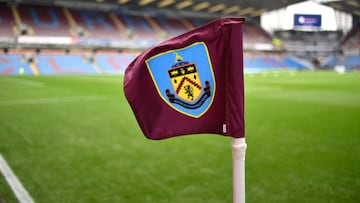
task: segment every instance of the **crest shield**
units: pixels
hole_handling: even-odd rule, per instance
[[[200,78],[197,71],[196,64],[194,63],[186,63],[188,64],[184,64],[177,67],[176,66],[168,70],[169,77],[173,87],[174,92],[182,99],[186,100],[191,102],[195,100],[200,96],[202,88]]]
[[[216,85],[211,63],[206,44],[202,42],[197,42],[181,49],[172,50],[158,54],[150,58],[145,61],[157,91],[162,100],[175,110],[183,114],[196,118],[198,118],[204,114],[210,107],[214,98]]]

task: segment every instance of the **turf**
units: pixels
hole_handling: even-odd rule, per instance
[[[171,203],[232,203],[232,171],[230,138],[213,135],[186,136],[160,141],[153,141],[145,139],[140,130],[123,94],[122,85],[122,76],[68,76],[10,77],[1,76],[0,81],[0,151],[35,201],[40,203],[57,202],[72,202]],[[276,72],[272,73],[246,75],[245,82],[246,131],[248,148],[246,158],[246,203],[287,203],[319,203],[340,202],[353,203],[360,202],[360,73],[349,73],[342,75],[331,72]],[[17,201],[4,179],[0,176],[0,202],[12,203]]]

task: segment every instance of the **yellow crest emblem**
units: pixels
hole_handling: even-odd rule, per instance
[[[154,83],[161,98],[171,107],[179,112],[191,117],[198,118],[204,114],[210,107],[214,97],[216,85],[210,58],[207,49],[206,44],[202,42],[197,42],[185,47],[174,50],[170,50],[158,54],[146,60],[146,63]]]
[[[201,95],[202,89],[201,81],[195,63],[181,62],[180,63],[181,57],[175,52],[177,62],[172,68],[168,70],[168,74],[170,78],[171,83],[175,92],[178,96],[184,100],[190,101],[191,102],[195,100]]]

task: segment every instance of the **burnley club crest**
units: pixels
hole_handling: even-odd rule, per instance
[[[206,44],[202,42],[198,42],[181,49],[172,50],[156,55],[146,60],[146,64],[148,68],[158,92],[160,96],[166,103],[179,112],[192,117],[198,118],[204,114],[211,106],[215,92],[215,83],[213,71]]]

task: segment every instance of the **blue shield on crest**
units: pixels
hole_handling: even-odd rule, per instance
[[[214,75],[209,54],[205,43],[201,42],[196,42],[186,47],[179,49],[167,51],[153,56],[145,61],[157,91],[162,100],[175,110],[185,115],[196,118],[200,117],[211,107],[215,93],[216,87]]]

